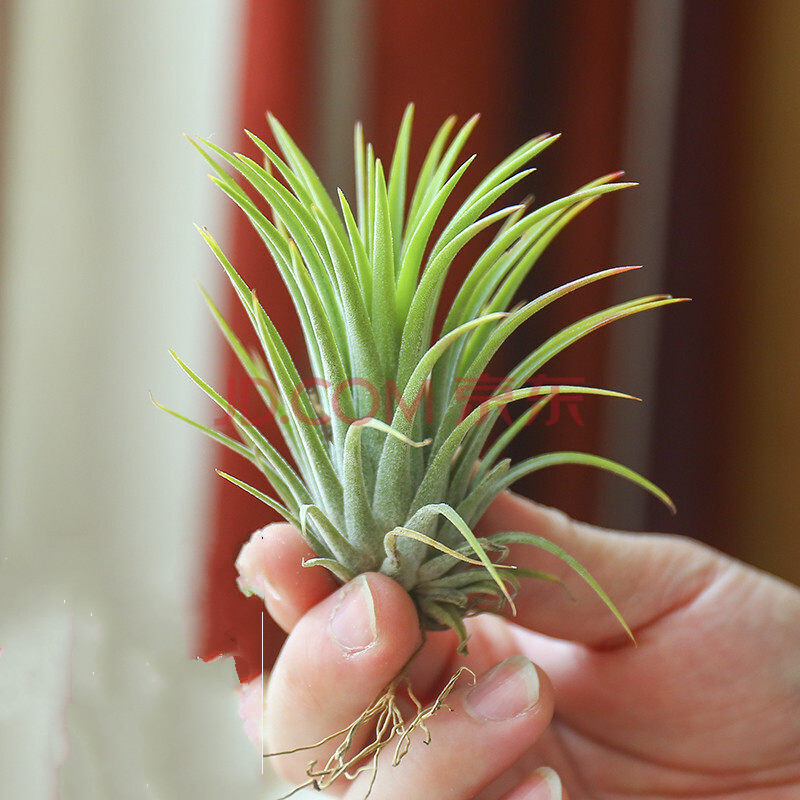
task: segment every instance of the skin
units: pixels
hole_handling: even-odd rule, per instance
[[[378,800],[418,797],[457,800],[530,800],[561,797],[573,800],[797,800],[800,796],[800,590],[691,540],[679,537],[611,532],[573,522],[559,512],[507,493],[496,501],[482,520],[482,535],[508,530],[525,530],[545,536],[575,556],[609,592],[637,637],[634,647],[611,614],[579,577],[551,555],[522,545],[512,549],[508,562],[549,571],[563,578],[573,597],[555,584],[525,580],[513,622],[484,614],[470,620],[469,656],[459,658],[450,632],[430,634],[408,670],[416,693],[430,702],[459,666],[467,665],[480,677],[506,658],[536,665],[538,700],[509,720],[476,719],[470,712],[470,680],[463,678],[429,726],[433,743],[427,748],[416,739],[399,767],[382,762],[371,797]],[[406,663],[421,643],[415,609],[408,595],[392,580],[375,572],[367,575],[374,617],[363,603],[346,620],[357,644],[376,636],[368,646],[347,648],[338,643],[330,621],[353,586],[338,587],[324,570],[299,565],[311,552],[295,530],[279,523],[256,534],[242,551],[243,584],[264,596],[268,611],[289,634],[269,681],[264,717],[267,751],[309,744],[352,722]],[[333,748],[325,747],[272,760],[279,773],[291,783],[303,782],[310,757],[327,758]],[[261,724],[261,679],[243,688],[241,712],[251,737],[257,740]],[[330,788],[331,794],[353,800],[364,796],[364,776],[352,783],[342,781]],[[534,772],[545,764],[554,771]]]

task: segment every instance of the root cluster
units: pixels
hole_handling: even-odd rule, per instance
[[[474,672],[462,666],[450,679],[433,702],[424,707],[411,687],[408,677],[403,673],[393,680],[381,694],[349,726],[326,737],[313,745],[303,746],[280,752],[267,753],[266,758],[314,749],[341,737],[342,741],[324,765],[319,765],[317,759],[310,762],[306,771],[308,780],[277,800],[285,800],[304,788],[312,788],[318,791],[324,791],[341,778],[352,781],[365,772],[371,773],[364,798],[368,798],[375,783],[381,752],[394,746],[391,765],[396,767],[409,751],[412,733],[419,730],[424,734],[423,742],[427,745],[432,741],[427,722],[442,708],[451,709],[445,701],[462,675],[467,672],[475,681]],[[357,752],[351,753],[357,735],[363,730],[374,727],[374,736]],[[397,701],[405,695],[412,705],[413,717],[406,719]]]

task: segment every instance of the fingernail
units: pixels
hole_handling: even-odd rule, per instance
[[[262,531],[256,531],[241,549],[235,563],[238,573],[237,584],[241,592],[247,596],[255,594],[266,602],[270,600],[280,600],[279,596],[269,582],[265,573],[266,563],[263,545],[264,537]]]
[[[256,595],[266,603],[273,601],[279,601],[280,597],[264,575],[256,575],[258,576],[239,577],[236,582],[241,592],[246,596]]]
[[[539,701],[539,680],[536,668],[528,659],[520,655],[515,655],[502,662],[484,675],[465,697],[465,708],[472,717],[480,721],[501,721],[513,718],[529,710]]]
[[[542,767],[534,771],[532,781],[529,785],[525,794],[520,796],[520,800],[562,800],[563,793],[560,778],[554,770],[548,767]]]
[[[329,624],[331,635],[340,647],[347,652],[356,652],[371,646],[377,640],[377,629],[374,599],[365,575],[360,575],[345,587],[343,595],[333,612]]]

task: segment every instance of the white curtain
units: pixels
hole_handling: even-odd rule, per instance
[[[221,233],[228,210],[205,177],[206,167],[180,134],[185,130],[229,144],[237,90],[241,12],[239,0],[16,0],[9,13],[5,133],[2,145],[2,270],[0,274],[0,694],[0,795],[10,798],[80,800],[260,797],[261,761],[245,737],[236,713],[236,675],[230,659],[205,665],[187,658],[211,475],[207,449],[200,436],[153,408],[147,394],[194,417],[211,414],[166,353],[172,346],[202,373],[214,377],[218,346],[194,279],[213,289],[220,287],[215,267],[191,223],[200,222]]]

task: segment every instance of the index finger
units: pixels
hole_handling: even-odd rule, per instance
[[[270,614],[288,634],[306,614],[339,588],[337,582],[329,572],[321,567],[302,567],[302,561],[316,555],[296,529],[285,523],[275,523],[255,532],[243,547],[236,562],[239,575],[237,582],[244,592],[256,594],[263,599]],[[427,637],[424,653],[408,670],[418,694],[425,697],[441,677],[445,665],[453,656],[455,649],[455,638],[440,631]]]
[[[270,615],[288,634],[305,613],[337,589],[337,582],[327,570],[319,566],[303,567],[303,561],[316,556],[298,531],[288,523],[274,523],[256,531],[242,548],[236,562],[236,567],[239,573],[237,584],[246,594],[255,594],[263,599]]]
[[[634,632],[644,628],[670,610],[684,605],[711,583],[728,562],[720,553],[687,538],[667,535],[621,533],[573,521],[562,512],[539,504],[507,491],[492,503],[477,528],[481,536],[519,530],[537,534],[559,546],[582,564],[608,594]],[[547,552],[528,545],[512,545],[507,563],[551,573],[568,587],[569,594],[552,583],[524,578],[516,602],[518,614],[514,622],[546,635],[602,648],[627,641],[624,630],[600,598],[567,564]],[[276,523],[254,533],[237,560],[240,587],[261,596],[274,619],[288,633],[303,615],[337,588],[337,581],[322,567],[303,568],[302,561],[315,555],[296,529],[285,523]]]
[[[522,531],[536,534],[555,544],[580,562],[607,593],[633,631],[640,630],[672,609],[684,605],[708,586],[727,564],[723,555],[687,538],[665,535],[623,533],[602,529],[573,521],[560,511],[537,504],[507,491],[493,502],[479,524],[480,535],[488,537],[504,531]],[[515,622],[543,634],[599,647],[606,647],[626,641],[626,632],[598,595],[567,563],[553,555],[530,545],[511,545],[506,563],[550,573],[563,582],[570,592],[565,592],[551,582],[522,578],[520,591],[515,601],[518,611]]]

